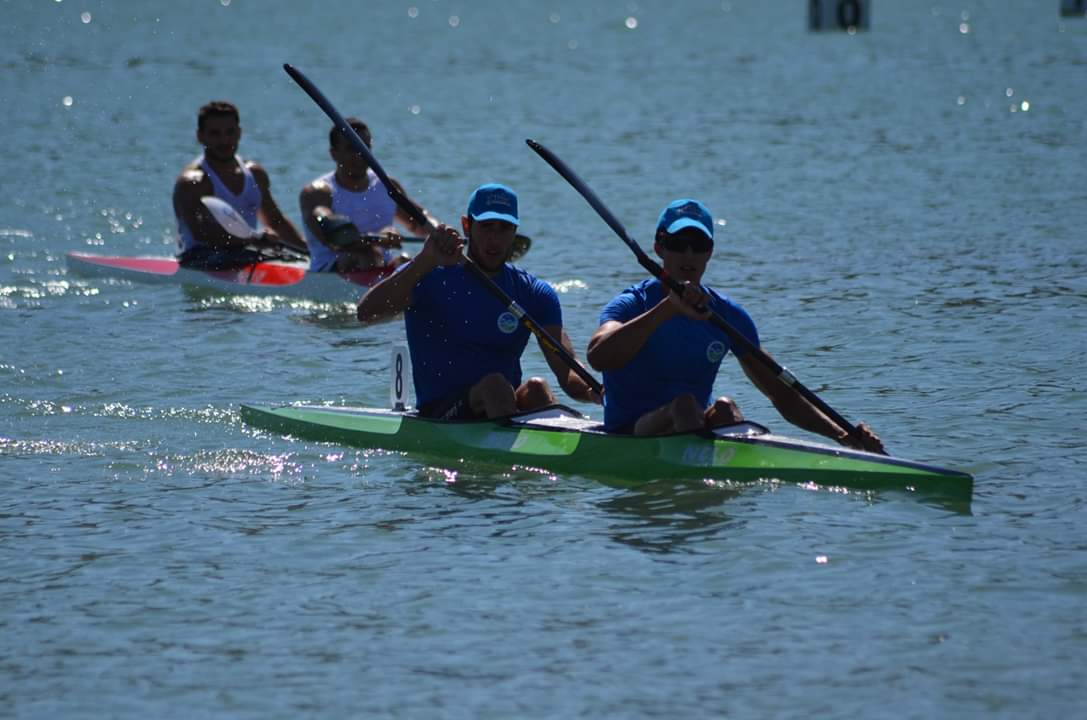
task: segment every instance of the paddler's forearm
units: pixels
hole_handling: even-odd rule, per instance
[[[577,373],[572,370],[568,370],[560,384],[564,392],[570,397],[576,400],[584,402],[599,402],[594,395],[590,387]]]
[[[400,270],[371,288],[360,300],[357,307],[357,317],[360,322],[365,324],[389,318],[403,311],[410,303],[412,291],[417,283],[436,266],[421,254]]]
[[[843,442],[848,436],[847,431],[840,427],[824,414],[794,391],[790,389],[788,392],[794,396],[795,400],[772,401],[784,419],[796,426],[839,442]]]
[[[553,352],[543,340],[538,338],[540,347],[548,364],[561,388],[569,397],[581,401],[593,401],[589,387],[586,383],[557,352]],[[543,328],[546,333],[559,341],[568,355],[581,366],[577,359],[571,340],[562,325],[550,325]]]
[[[749,354],[739,360],[741,367],[752,382],[771,402],[785,420],[798,427],[834,440],[840,442],[848,435],[845,429],[840,427],[798,392],[772,373],[767,366]]]
[[[272,221],[269,225],[275,232],[278,237],[278,242],[292,249],[300,251],[308,254],[308,246],[297,229],[294,224],[281,214]]]
[[[635,357],[652,335],[663,323],[677,314],[674,305],[663,300],[650,310],[625,323],[611,322],[601,327],[591,339],[587,351],[587,358],[591,366],[598,371],[609,371],[623,367]]]

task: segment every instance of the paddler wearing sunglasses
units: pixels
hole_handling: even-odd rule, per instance
[[[706,207],[695,199],[679,199],[669,204],[659,216],[653,250],[661,258],[663,270],[685,286],[682,298],[670,292],[654,277],[624,290],[601,310],[599,327],[589,342],[587,357],[591,366],[603,373],[605,429],[611,432],[654,435],[716,427],[742,421],[744,417],[734,401],[727,397],[712,398],[713,385],[722,361],[731,350],[752,383],[768,397],[785,419],[797,426],[853,446],[861,446],[850,434],[779,380],[764,366],[733,345],[725,332],[706,321],[712,308],[755,346],[759,345],[758,331],[749,314],[737,303],[700,283],[714,249],[714,219]],[[858,426],[865,450],[882,450],[881,440],[862,422]]]

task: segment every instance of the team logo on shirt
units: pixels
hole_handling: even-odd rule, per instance
[[[505,312],[498,316],[497,322],[497,326],[500,331],[505,334],[511,334],[516,331],[519,323],[516,317],[511,312]]]
[[[708,345],[706,349],[706,354],[707,360],[711,363],[717,363],[724,357],[726,350],[724,343],[715,340]]]

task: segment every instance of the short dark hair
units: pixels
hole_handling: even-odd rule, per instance
[[[369,128],[364,122],[355,117],[347,117],[344,121],[354,129],[368,147],[370,147],[372,142],[372,136]],[[330,149],[335,149],[338,138],[342,138],[347,141],[346,135],[337,126],[333,126],[329,133],[329,143]]]
[[[213,116],[229,116],[234,118],[236,122],[240,123],[240,117],[237,107],[230,103],[225,101],[211,101],[200,108],[198,112],[198,130],[204,129],[205,123],[207,118]]]

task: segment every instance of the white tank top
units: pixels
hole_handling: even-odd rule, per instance
[[[332,190],[331,212],[348,217],[361,234],[372,234],[393,225],[397,206],[389,195],[384,185],[372,169],[368,169],[368,187],[360,192],[352,192],[338,185],[335,179],[335,170],[317,179],[314,183],[326,182]],[[310,251],[311,258],[310,269],[316,271],[324,271],[330,268],[337,258],[337,252],[322,243],[314,237],[308,226],[304,224],[306,241]]]
[[[241,168],[244,176],[244,186],[239,194],[232,193],[207,163],[206,157],[202,154],[195,159],[212,184],[215,196],[230,204],[245,220],[250,226],[256,228],[258,223],[257,213],[262,203],[261,192],[250,170],[239,156],[235,156],[235,160]],[[186,224],[181,218],[177,218],[178,228],[178,252],[182,253],[193,248],[199,244]]]

